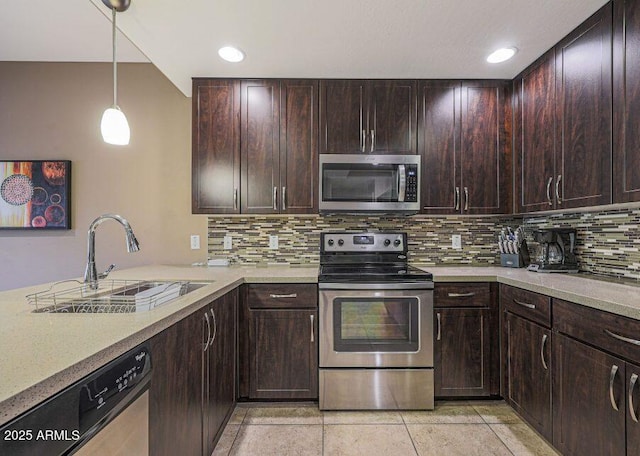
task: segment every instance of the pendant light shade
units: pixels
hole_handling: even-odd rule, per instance
[[[116,26],[116,11],[121,12],[126,11],[130,4],[130,0],[102,0],[104,4],[112,10],[112,37],[113,59],[113,105],[104,111],[101,122],[101,131],[104,142],[114,145],[128,145],[130,140],[130,130],[128,122],[125,115],[117,104],[117,79],[116,38],[117,31]]]

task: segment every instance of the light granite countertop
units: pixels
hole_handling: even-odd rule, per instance
[[[234,288],[243,283],[317,283],[317,266],[300,267],[274,266],[193,267],[189,266],[147,266],[112,272],[110,279],[167,280],[185,280],[211,283],[184,296],[150,311],[131,314],[64,314],[32,313],[33,307],[27,303],[25,295],[47,289],[50,284],[0,292],[0,403],[0,425],[8,421],[61,390]],[[434,282],[496,281],[633,318],[640,319],[640,287],[597,281],[577,275],[536,274],[527,271],[495,267],[440,267],[415,265],[434,274]]]

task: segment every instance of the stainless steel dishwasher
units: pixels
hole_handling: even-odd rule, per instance
[[[149,347],[144,343],[121,356],[0,428],[0,454],[16,456],[29,455],[103,455],[107,456],[126,455],[149,455],[148,392],[152,369]]]

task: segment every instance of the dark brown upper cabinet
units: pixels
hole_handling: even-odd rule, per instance
[[[320,152],[345,154],[352,153],[379,153],[416,154],[417,121],[416,82],[411,80],[388,81],[384,80],[325,80],[320,83]]]
[[[510,89],[507,81],[421,81],[419,88],[419,128],[418,149],[422,159],[421,198],[422,212],[445,214],[480,214],[505,213],[511,209],[510,202],[511,118]]]
[[[224,213],[239,213],[240,169],[240,80],[193,79],[192,121],[192,212],[201,214]]]
[[[614,116],[614,133],[613,202],[618,203],[640,201],[640,127],[640,59],[640,3],[636,0],[615,0],[614,5],[613,91]]]
[[[553,49],[540,58],[514,81],[514,144],[515,184],[514,189],[515,211],[519,213],[549,210],[554,208],[555,202],[553,185],[556,177],[554,165],[556,144],[555,133],[555,53]]]
[[[311,80],[251,80],[242,82],[241,97],[241,213],[317,213],[317,128],[318,117],[317,112],[318,82]]]
[[[612,5],[609,3],[561,41],[556,47],[556,108],[557,112],[556,135],[557,145],[556,149],[554,191],[556,209],[591,206],[611,203],[612,125]]]

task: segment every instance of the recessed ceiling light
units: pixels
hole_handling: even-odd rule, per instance
[[[218,53],[221,58],[229,62],[236,63],[242,61],[244,58],[244,53],[240,50],[234,47],[230,46],[226,46],[219,49]]]
[[[517,51],[517,48],[513,47],[506,48],[502,48],[495,51],[488,56],[486,60],[490,63],[500,63],[505,61],[513,57]]]

